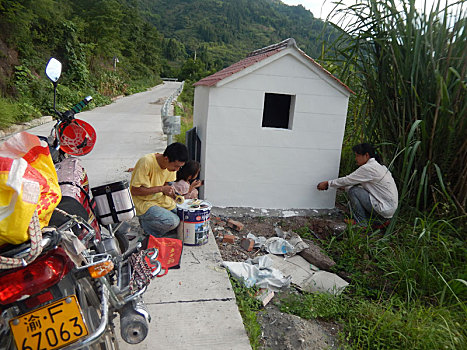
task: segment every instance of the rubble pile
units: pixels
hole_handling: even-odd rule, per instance
[[[247,287],[256,286],[262,289],[261,299],[265,304],[274,296],[273,292],[288,289],[291,283],[301,290],[311,292],[322,292],[339,295],[349,283],[330,271],[336,263],[328,256],[324,250],[311,240],[303,239],[296,233],[291,230],[285,231],[277,223],[265,231],[264,227],[259,233],[248,229],[241,219],[213,216],[211,220],[211,227],[224,260],[222,265],[229,270],[233,277],[243,282]],[[322,235],[325,230],[340,234],[346,227],[338,223],[330,223],[325,227],[319,226]],[[317,233],[310,231],[314,236],[319,238]]]

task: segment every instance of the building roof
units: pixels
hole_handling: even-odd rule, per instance
[[[214,86],[220,81],[252,65],[278,53],[290,47],[294,47],[299,53],[314,64],[318,68],[328,75],[328,76],[336,81],[351,93],[355,93],[350,88],[324,68],[300,49],[298,48],[294,39],[290,38],[279,43],[268,46],[254,51],[248,54],[246,58],[235,63],[215,73],[200,80],[193,85],[196,86]]]

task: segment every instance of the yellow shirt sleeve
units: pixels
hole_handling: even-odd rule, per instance
[[[161,169],[157,161],[155,154],[148,154],[139,159],[135,166],[130,183],[131,186],[138,187],[148,187],[163,186],[166,182],[170,182],[176,180],[176,172],[171,172],[166,169]],[[158,193],[144,196],[132,196],[135,206],[137,215],[143,215],[151,206],[158,206],[170,210],[174,209],[176,205],[173,199],[165,195],[161,192]]]
[[[143,156],[145,157],[140,158],[136,164],[132,173],[131,181],[131,185],[135,187],[151,187],[151,170],[152,172],[150,160],[147,156]]]

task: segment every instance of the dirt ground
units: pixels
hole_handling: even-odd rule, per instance
[[[237,217],[211,217],[211,226],[222,257],[224,261],[244,261],[248,258],[253,258],[258,255],[267,254],[255,248],[250,252],[241,247],[240,242],[249,232],[258,237],[263,236],[267,238],[277,236],[274,229],[277,225],[284,231],[289,231],[300,228],[309,227],[305,231],[312,237],[321,238],[342,234],[342,228],[345,227],[342,214],[323,217],[307,217],[301,216],[279,217],[251,217],[247,216]],[[276,305],[278,300],[290,293],[297,293],[292,285],[288,291],[276,293],[274,297],[258,315],[257,319],[261,326],[262,334],[261,344],[263,349],[277,350],[294,349],[337,349],[338,345],[337,334],[340,329],[340,325],[316,320],[306,320],[290,314],[282,313]],[[244,225],[242,231],[237,231],[228,227],[226,223],[228,219],[236,220]],[[234,243],[224,242],[223,237],[225,233],[232,234],[236,237]]]
[[[306,320],[294,315],[281,312],[275,304],[271,301],[263,310],[258,313],[257,319],[261,326],[262,332],[262,349],[275,350],[284,350],[301,349],[306,350],[337,349],[338,345],[337,336],[340,326],[336,324],[315,320]]]
[[[290,231],[306,227],[310,228],[307,231],[310,236],[321,239],[327,238],[332,235],[339,235],[345,226],[342,215],[334,215],[328,218],[295,216],[287,217],[243,217],[239,218],[233,217],[220,217],[220,221],[215,218],[211,218],[211,226],[222,257],[224,261],[242,261],[265,253],[259,251],[255,248],[252,252],[248,252],[240,246],[240,240],[246,237],[249,232],[258,237],[263,236],[267,238],[276,237],[275,227],[279,227],[284,231]],[[245,227],[239,232],[230,228],[226,224],[227,219],[231,219],[242,223]],[[223,233],[232,234],[236,237],[234,244],[223,242]]]
[[[240,217],[230,216],[211,216],[210,224],[222,257],[224,261],[244,261],[248,258],[252,258],[266,253],[254,248],[252,252],[248,252],[240,246],[240,240],[250,233],[258,237],[263,236],[267,238],[276,236],[274,228],[279,226],[284,232],[305,227],[310,228],[305,232],[317,238],[321,238],[342,234],[343,220],[343,214],[340,210],[338,214],[326,215],[321,217],[303,216],[275,217],[265,216],[252,216],[244,215]],[[337,349],[339,344],[337,335],[341,328],[340,325],[319,320],[306,320],[294,315],[281,312],[276,304],[281,298],[285,297],[290,293],[297,293],[296,289],[292,286],[288,291],[276,293],[273,299],[256,315],[262,331],[261,350],[288,350],[305,349],[310,350]],[[243,229],[239,232],[228,227],[226,223],[228,219],[236,220],[244,225]],[[224,242],[222,238],[224,233],[232,233],[236,238],[234,244]],[[131,224],[132,228],[140,234],[143,234],[135,217]]]

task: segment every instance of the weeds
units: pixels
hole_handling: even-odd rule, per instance
[[[467,281],[465,268],[467,253],[465,245],[465,217],[448,218],[438,218],[436,207],[428,214],[404,212],[399,218],[398,223],[393,235],[385,236],[381,232],[349,225],[341,240],[331,237],[321,243],[337,263],[335,272],[344,271],[350,275],[350,286],[339,296],[312,294],[292,295],[282,300],[279,305],[281,310],[308,319],[314,318],[342,323],[343,327],[341,334],[342,340],[350,349],[458,349],[467,347],[467,333],[463,326],[466,320]],[[305,234],[310,230],[306,226],[296,231]]]
[[[254,296],[259,289],[255,287],[251,288],[247,288],[230,276],[230,280],[235,294],[238,307],[242,316],[243,322],[253,350],[259,349],[261,338],[261,327],[257,320],[256,313],[262,307],[262,303],[257,299]]]
[[[312,229],[306,225],[306,226],[301,227],[293,230],[295,232],[305,239],[313,239],[314,237]]]
[[[7,127],[13,123],[14,123],[17,118],[20,114],[20,108],[18,104],[3,98],[0,98],[0,128],[4,128]]]
[[[193,105],[194,93],[193,82],[189,81],[185,81],[184,85],[183,90],[178,99],[180,105],[175,104],[174,109],[174,113],[181,116],[181,131],[179,135],[175,135],[175,141],[180,142],[185,144],[186,140],[186,132],[193,127]]]

